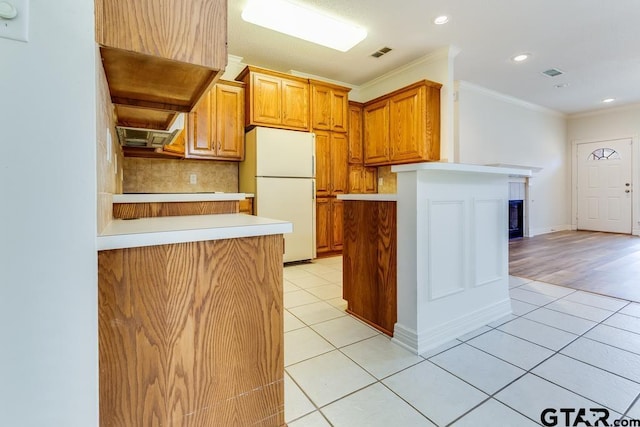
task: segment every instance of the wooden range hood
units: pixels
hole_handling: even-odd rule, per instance
[[[102,61],[119,126],[158,129],[168,129],[179,113],[190,112],[200,99],[221,75],[227,64],[227,0],[131,0],[124,2],[120,0],[96,0],[96,40],[100,47]]]

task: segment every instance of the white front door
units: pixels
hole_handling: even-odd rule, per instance
[[[578,184],[577,193],[578,197],[577,224],[579,230],[588,230],[632,234],[632,197],[631,193],[632,143],[631,139],[614,140],[584,143],[577,146],[577,166]]]

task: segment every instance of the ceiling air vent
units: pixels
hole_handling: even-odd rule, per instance
[[[372,57],[378,58],[391,51],[392,49],[388,47],[384,47],[371,54]]]
[[[549,77],[555,77],[564,74],[564,72],[560,70],[555,68],[551,68],[542,72],[542,74],[543,74]]]

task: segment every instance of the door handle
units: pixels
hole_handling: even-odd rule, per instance
[[[628,189],[624,191],[626,192],[624,193],[629,193],[632,191]]]
[[[631,184],[629,183],[625,183],[626,188],[627,187],[630,187]]]

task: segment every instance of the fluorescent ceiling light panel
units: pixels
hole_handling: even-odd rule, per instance
[[[242,20],[273,30],[331,48],[345,52],[366,38],[367,32],[364,28],[345,22],[309,8],[283,0],[250,0],[242,13]]]

